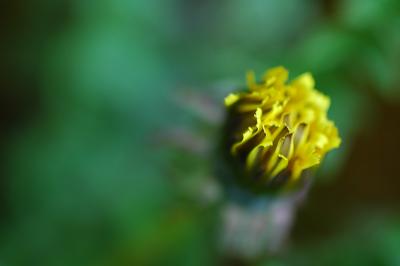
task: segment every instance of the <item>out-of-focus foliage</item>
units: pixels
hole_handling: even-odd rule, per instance
[[[221,262],[216,252],[215,231],[218,215],[214,207],[208,208],[181,191],[181,187],[195,188],[202,175],[210,175],[208,162],[196,155],[186,157],[181,150],[163,146],[155,139],[167,128],[186,127],[210,139],[212,131],[186,109],[176,106],[174,98],[179,90],[195,86],[202,93],[221,95],[212,88],[244,84],[243,72],[253,68],[259,75],[265,68],[275,65],[285,65],[294,75],[307,71],[314,73],[318,88],[332,98],[331,116],[340,130],[343,141],[342,148],[330,155],[319,173],[322,180],[334,180],[344,169],[359,135],[379,123],[379,112],[384,105],[399,106],[400,38],[400,2],[396,0],[351,0],[347,1],[273,0],[226,1],[142,0],[53,1],[17,0],[2,4],[1,51],[1,124],[0,143],[2,160],[1,167],[1,234],[0,265],[215,265]],[[316,260],[316,265],[399,265],[399,217],[385,216],[375,224],[362,225],[365,218],[349,217],[355,221],[347,230],[338,231],[338,236],[308,243],[297,240],[282,255],[263,265],[307,265]],[[316,218],[321,209],[315,208]]]

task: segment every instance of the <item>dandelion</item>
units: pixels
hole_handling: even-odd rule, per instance
[[[303,74],[288,83],[288,71],[282,67],[276,67],[267,71],[262,78],[261,82],[257,82],[253,72],[247,73],[247,91],[229,94],[225,99],[225,105],[228,111],[224,136],[224,148],[234,170],[234,179],[257,192],[289,190],[295,188],[304,181],[304,172],[320,164],[327,152],[339,146],[341,141],[335,124],[327,116],[330,103],[330,98],[316,90],[313,77],[310,73]]]

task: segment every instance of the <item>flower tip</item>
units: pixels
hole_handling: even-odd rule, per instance
[[[246,73],[246,77],[247,87],[252,90],[253,89],[255,88],[256,82],[256,78],[255,74],[253,70],[248,70]]]
[[[302,74],[292,82],[293,85],[301,87],[307,89],[313,89],[315,86],[315,81],[311,73],[309,72],[307,72]]]
[[[224,102],[226,107],[228,107],[232,105],[237,101],[238,101],[240,97],[238,96],[240,95],[235,94],[231,94],[233,93],[229,94],[226,98],[225,96]]]

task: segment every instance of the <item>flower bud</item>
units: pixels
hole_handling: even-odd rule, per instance
[[[261,82],[257,82],[253,73],[249,72],[247,76],[247,91],[229,94],[225,99],[225,104],[228,112],[224,134],[224,149],[234,171],[234,180],[259,192],[294,188],[301,181],[304,171],[320,164],[323,158],[328,151],[339,146],[341,141],[338,135],[338,131],[333,122],[327,118],[327,113],[331,100],[314,88],[314,80],[310,73],[305,73],[287,84],[288,72],[283,66],[269,69],[262,78]]]

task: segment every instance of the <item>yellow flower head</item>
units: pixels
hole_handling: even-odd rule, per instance
[[[327,113],[331,100],[314,88],[314,80],[310,73],[303,74],[287,84],[288,72],[284,67],[276,67],[267,71],[259,84],[256,80],[253,72],[248,73],[247,78],[248,91],[228,95],[225,99],[225,104],[228,110],[226,147],[229,151],[241,180],[250,185],[260,188],[291,187],[300,181],[303,171],[319,164],[327,152],[339,146],[341,141],[338,135],[338,131],[333,122],[327,118]]]

